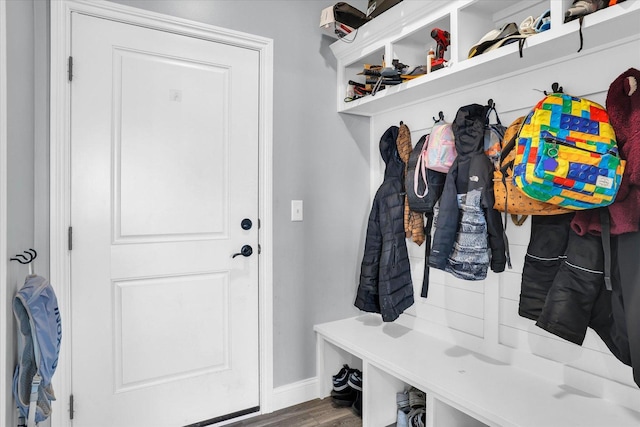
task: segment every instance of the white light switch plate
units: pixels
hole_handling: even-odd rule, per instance
[[[301,200],[292,200],[291,203],[291,221],[303,221],[303,201]]]

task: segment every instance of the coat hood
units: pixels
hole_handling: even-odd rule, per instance
[[[455,139],[456,152],[458,157],[471,155],[484,152],[484,132],[486,117],[487,107],[477,104],[472,104],[459,108],[452,126]]]
[[[399,132],[399,127],[395,126],[390,126],[384,133],[381,138],[379,145],[381,156],[386,165],[384,177],[395,177],[402,178],[402,174],[404,169],[404,163],[400,158],[396,142]]]

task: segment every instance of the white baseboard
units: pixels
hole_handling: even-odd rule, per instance
[[[292,406],[318,398],[318,381],[317,377],[313,377],[304,380],[278,387],[273,389],[271,410],[275,411]]]

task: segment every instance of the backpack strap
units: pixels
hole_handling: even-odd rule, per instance
[[[419,156],[418,157],[416,165],[414,172],[414,193],[417,197],[422,198],[426,196],[428,192],[427,171],[427,167],[426,151],[428,146],[429,140],[430,135],[426,135],[426,138]],[[421,177],[424,185],[424,193],[420,195],[419,188],[419,183]]]
[[[32,379],[31,388],[29,406],[29,410],[27,420],[27,427],[36,427],[35,417],[36,419],[36,410],[38,398],[38,392],[42,377],[40,376],[38,370]]]
[[[604,278],[606,289],[610,291],[612,290],[611,277],[611,255],[610,232],[610,221],[609,212],[608,208],[605,207],[600,209],[600,217],[602,229],[601,237],[604,257]]]
[[[36,421],[35,423],[39,387],[42,380],[40,373],[40,368],[41,358],[40,349],[36,333],[36,326],[32,317],[30,310],[27,310],[28,317],[34,352],[36,368],[36,372],[32,380],[29,403],[29,410],[27,420],[27,427],[35,427]]]
[[[522,226],[528,217],[528,215],[523,215],[511,214],[511,219],[513,223],[517,226]]]
[[[427,298],[429,285],[429,276],[430,272],[429,261],[429,257],[431,246],[431,231],[433,223],[434,216],[433,211],[429,213],[424,213],[427,219],[427,223],[425,227],[425,260],[423,276],[423,284],[421,292],[421,297]]]
[[[508,222],[508,200],[506,200],[505,201],[505,207],[503,225],[503,239],[505,246],[505,253],[507,265],[509,269],[512,269],[512,265],[511,261],[509,243],[506,231]],[[504,159],[515,147],[517,136],[516,132],[502,149],[498,164],[501,165]],[[508,199],[508,187],[506,183],[506,178],[508,170],[514,167],[514,161],[510,161],[503,165],[500,169],[502,176],[502,184],[505,188],[505,192],[507,199]],[[526,221],[526,216],[523,217],[522,222]],[[519,223],[514,221],[517,225],[521,225],[523,223]]]
[[[582,50],[583,46],[583,36],[582,29],[583,25],[584,15],[579,17],[579,32],[580,46],[577,52],[579,52]]]
[[[489,99],[488,102],[488,107],[486,113],[486,118],[485,125],[488,125],[490,121],[490,116],[491,112],[494,112],[496,118],[496,122],[498,125],[502,125],[500,118],[495,107],[495,103],[493,99]]]
[[[507,218],[508,216],[508,200],[505,200],[505,206],[503,230],[503,239],[505,246],[505,250],[506,262],[509,269],[512,269],[512,265],[511,261],[509,243],[506,231],[508,222]],[[505,194],[508,199],[508,188],[506,182],[506,174],[507,173],[503,172],[502,177],[502,182],[505,187]],[[506,171],[506,166],[502,168]]]

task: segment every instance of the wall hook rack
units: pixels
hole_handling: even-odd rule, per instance
[[[33,273],[33,266],[32,262],[36,259],[37,253],[35,250],[30,248],[30,249],[23,251],[23,254],[17,254],[12,258],[10,258],[10,261],[17,261],[22,264],[29,265],[29,274],[32,275]]]

